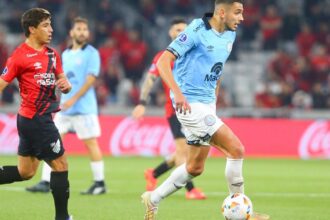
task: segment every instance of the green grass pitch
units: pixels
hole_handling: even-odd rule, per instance
[[[272,220],[330,220],[330,160],[314,160],[274,159],[261,159],[247,158],[244,162],[245,192],[251,198],[255,210],[269,214]],[[75,220],[142,220],[144,213],[144,208],[140,201],[140,196],[145,186],[143,175],[144,168],[152,167],[161,162],[163,158],[152,158],[130,157],[117,158],[109,157],[105,158],[108,193],[100,196],[83,196],[78,193],[91,185],[92,181],[88,157],[69,156],[71,193],[69,204],[69,209]],[[202,188],[208,197],[205,201],[187,201],[184,197],[185,190],[182,190],[166,199],[161,203],[158,214],[158,220],[218,220],[223,219],[220,210],[221,203],[227,194],[227,188],[224,178],[225,158],[208,158],[204,174],[195,180],[196,186]],[[0,186],[0,220],[40,220],[53,219],[54,211],[52,198],[50,194],[33,194],[25,192],[24,188],[38,182],[40,178],[40,172],[32,180],[24,182]],[[0,165],[16,164],[16,156],[0,156]],[[164,180],[165,176],[159,180]]]

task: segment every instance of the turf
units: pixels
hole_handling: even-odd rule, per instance
[[[254,205],[254,209],[271,215],[271,220],[330,220],[330,160],[312,160],[268,159],[259,159],[247,158],[244,163],[244,170],[246,194],[250,197]],[[86,189],[92,183],[88,157],[75,157],[69,156],[71,193],[69,208],[75,220],[143,220],[144,209],[140,201],[140,195],[144,190],[145,183],[143,177],[143,170],[161,162],[162,158],[149,158],[131,157],[117,158],[109,157],[105,158],[107,184],[109,191],[106,195],[96,196],[83,196],[78,193]],[[196,185],[204,190],[208,198],[204,201],[186,201],[184,197],[184,189],[163,201],[160,206],[158,220],[218,220],[223,218],[220,212],[220,206],[227,193],[227,189],[223,174],[225,163],[224,158],[208,158],[204,174],[195,180]],[[53,219],[54,208],[52,199],[50,194],[33,194],[25,192],[24,188],[39,181],[40,172],[31,181],[0,186],[0,220],[38,220]],[[16,164],[16,157],[10,156],[0,156],[0,165]]]

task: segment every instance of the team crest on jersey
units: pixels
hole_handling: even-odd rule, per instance
[[[3,69],[2,74],[3,75],[4,75],[8,73],[8,67],[7,66]]]
[[[178,38],[180,42],[185,42],[187,39],[188,38],[186,34],[182,33],[184,34],[180,34]]]
[[[233,43],[234,42],[229,41],[227,44],[227,51],[230,53],[232,51]]]
[[[33,67],[34,66],[36,70],[38,69],[42,69],[42,65],[41,62],[38,62],[34,63]]]

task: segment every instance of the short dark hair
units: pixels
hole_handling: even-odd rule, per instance
[[[30,34],[29,27],[32,27],[31,26],[36,28],[41,22],[49,18],[50,20],[51,16],[50,12],[45,9],[41,8],[32,8],[23,13],[22,17],[21,18],[21,25],[23,30],[26,37],[29,37]]]
[[[243,4],[243,0],[215,0],[215,5],[222,4],[220,3],[228,4],[232,4],[236,2],[241,3]]]
[[[85,18],[79,16],[77,17],[76,17],[73,19],[71,27],[73,28],[76,23],[86,23],[84,24],[88,25],[88,20]]]
[[[182,17],[174,17],[171,21],[170,25],[172,25],[170,26],[174,25],[182,23],[186,23],[185,24],[187,23],[185,19]]]

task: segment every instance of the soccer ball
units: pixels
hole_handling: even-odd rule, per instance
[[[245,195],[241,193],[235,193],[230,195],[224,200],[224,201],[222,205],[222,210],[221,208],[222,213],[226,220],[249,220],[253,212],[253,208],[251,200]]]

